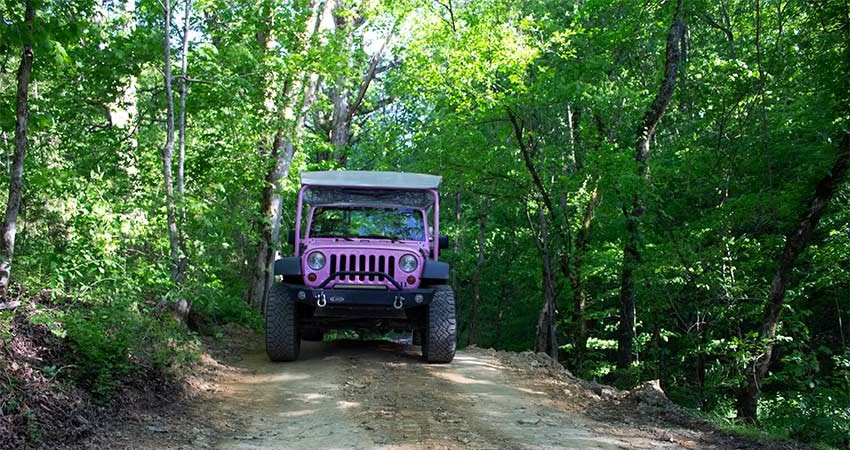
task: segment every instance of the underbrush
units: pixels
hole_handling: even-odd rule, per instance
[[[68,445],[93,433],[106,417],[172,400],[180,394],[179,369],[197,360],[200,353],[199,340],[164,307],[150,302],[135,301],[124,297],[100,298],[98,302],[81,300],[46,290],[36,295],[18,292],[21,304],[15,311],[0,311],[0,448],[39,447],[50,441],[50,447]]]
[[[850,371],[836,371],[840,375],[829,378],[813,378],[809,385],[795,384],[778,387],[769,385],[760,397],[756,424],[748,424],[737,420],[734,402],[737,387],[730,379],[713,380],[701,389],[681,379],[661,379],[662,387],[672,401],[711,422],[720,429],[752,440],[757,445],[781,448],[809,448],[828,449],[849,448],[850,436]],[[590,362],[590,368],[580,375],[590,379],[600,379],[620,389],[631,389],[645,381],[657,378],[659,374],[654,368],[642,363],[635,363],[625,369],[619,369],[599,358]],[[830,363],[837,367],[850,367],[850,352],[846,351],[842,354],[833,355]],[[773,375],[776,380],[782,378],[780,373]]]

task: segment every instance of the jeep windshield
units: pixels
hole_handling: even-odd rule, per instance
[[[425,225],[422,211],[409,208],[380,207],[371,206],[322,206],[313,208],[311,225],[309,236],[315,238],[351,238],[425,241]]]

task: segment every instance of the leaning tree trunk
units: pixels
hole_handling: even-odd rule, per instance
[[[17,218],[21,201],[21,192],[24,162],[27,145],[27,136],[29,116],[28,91],[34,56],[32,44],[26,41],[23,46],[17,77],[16,122],[15,135],[15,147],[9,189],[8,199],[3,226],[0,232],[0,295],[5,296],[9,287],[17,226]],[[31,35],[35,12],[32,2],[28,0],[25,4],[25,24]]]
[[[773,278],[762,314],[762,323],[758,331],[757,347],[746,369],[745,376],[745,383],[739,391],[736,401],[737,418],[744,422],[753,423],[757,418],[757,408],[762,384],[768,372],[773,354],[774,342],[785,302],[785,295],[788,288],[788,283],[798,257],[806,248],[819,221],[839,187],[847,178],[850,167],[850,122],[846,119],[848,115],[848,100],[847,95],[850,90],[850,81],[845,77],[839,89],[839,108],[836,116],[843,118],[843,126],[837,139],[838,145],[831,169],[818,183],[808,209],[793,232],[786,235],[784,248],[777,265],[777,270]],[[843,63],[845,74],[850,68],[850,12],[845,1],[844,8],[840,16],[841,28],[836,28],[845,35],[841,37],[845,45],[843,49]]]
[[[303,94],[303,101],[295,102],[302,107],[298,109],[297,118],[291,127],[278,129],[273,141],[271,158],[274,162],[272,167],[266,175],[262,201],[263,220],[260,241],[258,247],[253,276],[246,299],[255,307],[262,306],[274,281],[273,266],[275,251],[275,245],[279,239],[283,199],[280,193],[280,188],[289,171],[295,153],[295,142],[299,139],[304,127],[306,110],[313,101],[318,77],[313,74],[308,74],[303,81],[307,85],[307,89],[301,89],[302,83],[295,87]]]
[[[620,281],[620,316],[618,338],[617,367],[622,368],[628,367],[634,359],[633,345],[635,336],[636,308],[635,272],[639,266],[641,260],[640,245],[640,222],[646,211],[641,196],[641,192],[637,191],[631,195],[631,204],[623,205],[623,211],[627,224],[624,240],[623,257]],[[681,44],[685,31],[685,22],[682,16],[682,0],[678,0],[675,16],[667,37],[664,77],[658,93],[649,109],[645,114],[638,130],[635,154],[635,160],[638,164],[638,175],[644,179],[648,176],[648,162],[650,155],[650,144],[654,137],[656,129],[670,102],[674,91],[681,58]]]
[[[514,130],[514,135],[522,155],[524,163],[531,177],[540,200],[539,211],[539,236],[537,236],[537,243],[541,256],[544,301],[538,320],[535,349],[539,352],[545,352],[557,360],[558,354],[558,348],[556,324],[558,320],[554,284],[554,272],[552,264],[547,227],[546,210],[551,216],[555,217],[560,213],[553,205],[552,199],[545,187],[543,180],[534,163],[533,158],[536,142],[531,136],[525,133],[525,126],[520,117],[508,108],[506,112]],[[570,241],[569,227],[558,227],[565,241]],[[533,221],[529,216],[529,226],[533,229]]]
[[[757,418],[757,406],[762,383],[768,371],[773,351],[773,344],[779,324],[788,282],[798,256],[806,248],[817,225],[824,211],[840,185],[847,177],[850,159],[850,122],[848,122],[839,143],[836,156],[831,169],[818,183],[806,215],[802,218],[794,232],[786,236],[785,245],[774,276],[771,285],[762,315],[762,324],[759,330],[759,345],[757,354],[748,365],[746,371],[746,383],[738,394],[736,405],[738,419],[751,423]]]

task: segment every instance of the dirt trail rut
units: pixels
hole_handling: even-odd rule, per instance
[[[194,444],[220,449],[550,449],[674,448],[694,447],[695,441],[654,428],[623,426],[623,422],[605,423],[589,418],[563,404],[552,395],[552,389],[563,389],[548,382],[545,377],[530,380],[527,373],[511,369],[493,355],[478,349],[459,351],[453,363],[445,365],[431,365],[420,362],[417,347],[387,342],[341,342],[304,343],[301,359],[293,363],[271,364],[261,351],[252,352],[236,364],[239,370],[223,384],[216,401],[204,404],[208,414],[224,412],[241,417],[244,427],[209,437],[209,441]]]

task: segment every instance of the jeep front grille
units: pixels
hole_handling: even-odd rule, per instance
[[[376,272],[388,274],[390,278],[395,278],[396,262],[395,256],[355,254],[349,254],[342,253],[338,254],[331,254],[329,259],[330,271],[332,274],[338,272]],[[381,277],[371,274],[348,274],[339,276],[338,281],[375,281]]]

